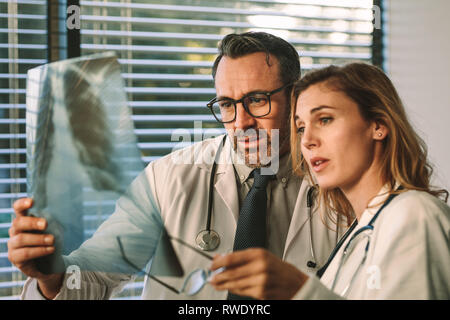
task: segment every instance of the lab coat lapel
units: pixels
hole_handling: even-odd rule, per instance
[[[229,165],[226,172],[222,174],[217,174],[217,181],[215,185],[215,189],[220,196],[223,201],[228,209],[228,213],[232,215],[235,221],[237,222],[239,210],[238,205],[239,202],[237,192],[236,182],[234,174],[234,169],[232,165]]]
[[[215,190],[219,195],[222,200],[225,204],[228,210],[227,214],[231,214],[236,224],[238,219],[239,213],[239,202],[237,190],[236,180],[233,166],[230,157],[232,151],[231,146],[228,138],[224,147],[221,153],[220,159],[219,163],[217,167],[216,176]]]
[[[295,241],[300,231],[304,227],[306,222],[310,220],[309,213],[309,209],[307,206],[307,193],[310,186],[306,179],[303,179],[299,192],[291,221],[288,232],[284,251],[283,258],[285,258],[290,248],[294,243],[298,243],[300,241]],[[309,241],[309,239],[305,237],[304,241]],[[309,232],[309,230],[306,231]]]

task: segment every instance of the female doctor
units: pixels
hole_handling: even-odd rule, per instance
[[[335,212],[335,221],[346,221],[350,227],[317,275],[310,275],[286,265],[262,249],[252,249],[215,257],[211,269],[226,267],[225,271],[215,276],[211,282],[217,290],[229,290],[234,293],[258,298],[285,299],[450,299],[450,209],[447,203],[448,191],[433,189],[430,185],[431,167],[426,158],[426,146],[410,125],[401,101],[392,83],[382,71],[376,67],[360,63],[354,63],[341,67],[332,66],[309,73],[294,85],[291,118],[291,148],[294,170],[298,175],[306,175],[320,187],[318,200]],[[277,291],[279,282],[291,282],[291,290]],[[289,271],[281,273],[276,270]]]

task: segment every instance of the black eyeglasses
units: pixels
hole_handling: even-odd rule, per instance
[[[189,296],[197,294],[205,285],[212,276],[223,271],[223,267],[211,272],[209,269],[202,268],[198,268],[189,273],[185,278],[181,289],[177,289],[154,276],[137,266],[137,264],[144,265],[149,261],[141,261],[137,263],[132,262],[130,258],[125,253],[123,242],[120,236],[116,237],[121,254],[123,260],[137,272],[144,274],[173,292],[177,294],[185,294]],[[213,261],[213,257],[177,238],[169,236],[166,232],[168,238],[177,242],[184,246],[193,250],[204,257]],[[139,255],[138,259],[142,260],[142,255]]]
[[[217,121],[223,123],[228,123],[234,121],[236,117],[236,112],[237,104],[241,102],[246,112],[255,118],[258,118],[266,116],[271,112],[271,96],[293,84],[289,83],[281,87],[269,92],[254,92],[244,95],[241,99],[237,100],[226,98],[219,99],[216,97],[206,104],[207,106],[213,114]]]

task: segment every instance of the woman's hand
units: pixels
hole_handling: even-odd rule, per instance
[[[214,286],[216,290],[228,290],[235,294],[243,296],[249,296],[258,299],[277,299],[282,300],[291,299],[303,285],[308,278],[308,276],[290,264],[283,261],[265,249],[254,248],[234,252],[226,255],[219,255],[215,256],[211,267],[211,271],[223,267],[226,270],[216,275],[211,279],[210,284]]]

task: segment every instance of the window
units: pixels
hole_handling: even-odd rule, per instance
[[[26,178],[25,119],[25,91],[26,73],[28,69],[47,62],[46,1],[0,1],[0,8],[0,80],[1,84],[0,89],[0,297],[13,297],[20,293],[24,277],[12,267],[7,258],[7,249],[8,231],[13,211],[11,207],[14,200],[26,195]]]
[[[221,128],[204,105],[215,95],[211,72],[211,67],[217,51],[217,42],[225,35],[232,32],[265,31],[278,35],[292,43],[297,49],[301,57],[302,73],[310,69],[334,63],[339,64],[355,60],[371,62],[374,55],[372,51],[373,29],[372,0],[338,0],[333,1],[317,0],[249,0],[245,1],[167,0],[136,1],[126,0],[105,0],[101,1],[80,1],[81,13],[80,49],[82,55],[112,50],[116,52],[121,64],[129,101],[144,162],[150,162],[189,142],[171,138],[174,129],[185,128],[191,131],[191,142],[200,138],[198,133],[208,128]],[[47,33],[48,10],[46,1],[30,0],[0,0],[0,82],[0,159],[0,298],[13,299],[18,297],[25,278],[16,268],[12,267],[7,258],[8,229],[12,218],[12,203],[18,198],[26,195],[25,105],[25,85],[27,69],[47,62],[49,43]],[[142,288],[142,281],[128,286],[121,297],[138,297]]]

